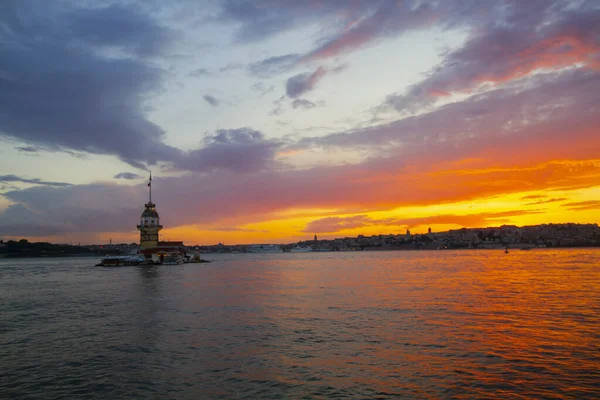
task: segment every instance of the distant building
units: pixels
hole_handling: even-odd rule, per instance
[[[430,226],[428,229],[428,234],[431,234],[432,232],[432,230]]]

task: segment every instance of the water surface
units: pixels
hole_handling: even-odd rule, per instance
[[[106,268],[92,266],[96,259],[46,259],[0,260],[0,399],[164,398],[168,399],[265,398],[594,398],[600,398],[600,250],[544,250],[504,252],[491,250],[205,255],[214,262],[179,266]]]

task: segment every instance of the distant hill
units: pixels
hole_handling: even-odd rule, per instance
[[[61,244],[53,244],[45,242],[30,242],[25,239],[18,240],[20,241],[9,240],[9,241],[0,243],[0,257],[56,257],[63,256],[86,255],[92,255],[93,252],[84,247]]]

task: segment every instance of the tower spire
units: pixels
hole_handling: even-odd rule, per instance
[[[148,182],[149,192],[149,203],[152,203],[151,196],[151,185],[152,177],[151,172],[150,170],[149,184]]]

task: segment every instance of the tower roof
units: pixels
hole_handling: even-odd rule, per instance
[[[159,218],[159,214],[157,212],[155,208],[156,204],[150,202],[145,204],[145,209],[140,217],[145,218]]]

